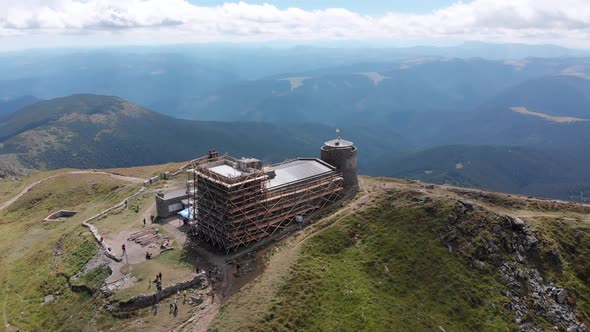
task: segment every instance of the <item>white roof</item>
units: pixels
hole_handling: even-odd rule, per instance
[[[210,170],[221,175],[229,178],[233,178],[241,176],[248,173],[244,172],[238,169],[237,169],[225,164],[220,165],[209,168],[209,170]]]
[[[276,175],[275,178],[271,179],[269,184],[269,188],[280,186],[289,183],[301,180],[332,171],[333,169],[327,166],[318,160],[314,159],[309,159],[305,160],[296,160],[273,167]]]
[[[335,139],[325,142],[325,145],[330,147],[337,148],[343,148],[353,146],[353,142],[339,138]]]

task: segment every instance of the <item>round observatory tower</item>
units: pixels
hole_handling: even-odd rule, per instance
[[[357,149],[352,142],[339,138],[327,141],[321,149],[321,160],[322,160],[337,168],[343,174],[343,184],[345,188],[349,188],[358,187],[357,168]]]

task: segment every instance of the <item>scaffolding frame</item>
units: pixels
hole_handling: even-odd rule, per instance
[[[227,155],[218,157],[199,159],[189,171],[189,178],[187,182],[187,189],[192,191],[194,214],[197,220],[197,231],[203,239],[228,252],[237,248],[270,236],[285,228],[299,216],[304,216],[335,202],[343,196],[343,178],[335,168],[330,167],[330,171],[270,188],[270,176],[267,167],[257,168],[247,168],[243,174],[234,177],[224,176],[208,169],[211,167],[225,163],[234,164],[240,161]]]

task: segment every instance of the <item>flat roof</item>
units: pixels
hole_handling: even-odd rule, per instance
[[[317,159],[298,159],[278,165],[273,167],[276,175],[273,179],[269,180],[269,189],[287,184],[333,171],[334,168]]]
[[[248,174],[248,173],[242,171],[231,166],[224,164],[216,166],[214,166],[209,168],[209,170],[214,172],[220,175],[230,178],[240,177],[240,176]]]
[[[165,200],[173,199],[182,197],[187,195],[186,188],[182,189],[178,189],[173,191],[166,192],[165,191],[161,197]]]

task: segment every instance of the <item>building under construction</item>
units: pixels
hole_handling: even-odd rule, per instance
[[[324,160],[313,158],[300,158],[273,165],[263,165],[261,161],[253,158],[245,158],[237,159],[227,155],[218,156],[212,149],[207,157],[197,161],[189,171],[188,191],[192,198],[193,214],[196,218],[195,226],[199,235],[212,244],[228,251],[272,235],[278,231],[285,228],[292,222],[301,222],[305,216],[334,202],[342,197],[346,182],[356,186],[356,148],[349,141],[342,141],[349,143],[348,149],[354,148],[354,160],[343,159],[341,150],[337,151],[338,158],[322,153],[322,159],[335,159],[337,165],[331,164]],[[345,177],[340,170],[340,166],[347,167]],[[323,149],[337,140],[327,142]],[[350,179],[354,175],[354,182]]]

